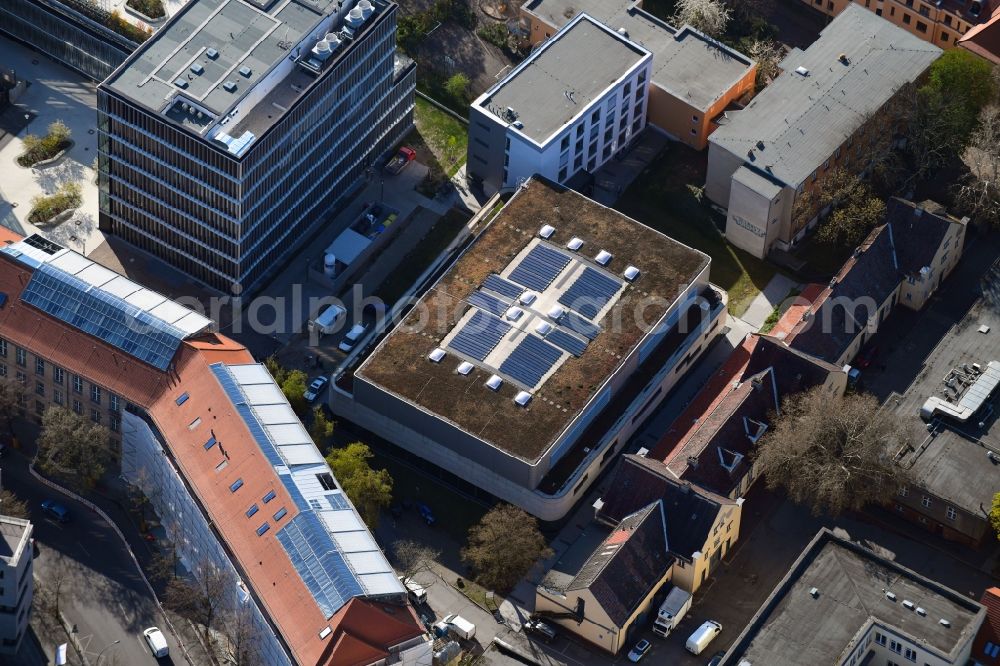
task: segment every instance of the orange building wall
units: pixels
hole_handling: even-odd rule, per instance
[[[934,2],[926,2],[922,0],[911,0],[912,7],[907,7],[907,0],[855,0],[855,3],[865,7],[901,28],[943,49],[954,48],[959,38],[973,26],[969,22],[942,8],[938,8]],[[851,0],[800,0],[804,3],[830,16],[836,16],[851,3]],[[918,30],[919,23],[927,27],[924,31]],[[983,22],[989,18],[984,15]],[[926,15],[921,14],[922,9]]]

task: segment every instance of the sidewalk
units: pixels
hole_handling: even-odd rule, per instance
[[[775,308],[782,304],[792,290],[802,286],[796,281],[782,274],[778,273],[772,278],[761,292],[756,296],[742,315],[741,319],[751,326],[755,332],[762,327]]]

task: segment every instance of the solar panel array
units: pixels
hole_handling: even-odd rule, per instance
[[[533,388],[561,357],[562,353],[559,349],[549,344],[533,334],[527,334],[503,362],[498,370],[525,386]]]
[[[559,303],[583,315],[589,319],[594,320],[599,313],[619,290],[623,284],[618,280],[608,276],[593,268],[587,266],[576,280],[559,298]]]
[[[548,333],[545,337],[546,341],[560,348],[577,357],[583,354],[587,347],[588,342],[577,337],[569,333],[562,329],[556,328]]]
[[[483,282],[482,287],[512,300],[517,299],[525,289],[521,286],[503,278],[495,274],[491,274]]]
[[[471,305],[485,311],[498,316],[503,315],[506,310],[510,307],[510,301],[505,300],[491,294],[481,291],[475,291],[467,297],[467,302]]]
[[[20,296],[23,301],[65,322],[118,348],[132,356],[161,370],[166,370],[186,334],[176,327],[103,290],[95,289],[85,281],[48,264],[40,264]]]
[[[510,325],[495,316],[477,309],[463,327],[457,332],[448,345],[454,350],[482,362],[511,329]]]
[[[537,291],[544,291],[561,271],[569,264],[571,258],[566,254],[540,243],[531,249],[509,276],[510,280]]]
[[[561,325],[591,340],[595,339],[600,332],[601,328],[597,325],[581,317],[573,312],[566,312],[559,321]]]

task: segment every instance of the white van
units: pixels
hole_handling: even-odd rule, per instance
[[[346,315],[346,309],[339,305],[333,304],[324,309],[319,316],[308,322],[308,327],[309,331],[317,331],[322,334],[330,334],[336,332],[340,319]]]
[[[169,652],[168,646],[165,638],[162,632],[156,627],[150,627],[143,631],[143,635],[154,657],[158,658],[167,657]]]
[[[355,324],[344,337],[343,341],[337,346],[340,350],[346,353],[351,351],[357,342],[365,332],[367,327],[362,324]]]
[[[427,598],[427,593],[425,588],[412,579],[404,581],[404,577],[399,577],[400,582],[403,582],[407,590],[409,597],[414,604],[422,604],[426,602]]]
[[[702,653],[706,648],[722,630],[722,625],[715,621],[709,620],[702,624],[687,640],[686,645],[686,649],[693,654],[698,655]]]

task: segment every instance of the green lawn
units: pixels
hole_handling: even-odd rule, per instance
[[[466,125],[440,110],[422,98],[416,97],[414,117],[416,128],[405,141],[419,151],[418,159],[428,164],[434,172],[434,166],[426,160],[433,159],[437,167],[449,177],[453,176],[466,161],[468,134]]]
[[[620,199],[617,207],[628,215],[682,243],[707,253],[712,259],[710,278],[713,283],[727,290],[729,297],[729,310],[735,316],[741,315],[753,299],[775,274],[776,270],[768,264],[726,243],[714,224],[707,204],[698,201],[689,185],[701,186],[705,181],[705,155],[677,143],[671,143],[661,156],[641,174]]]

